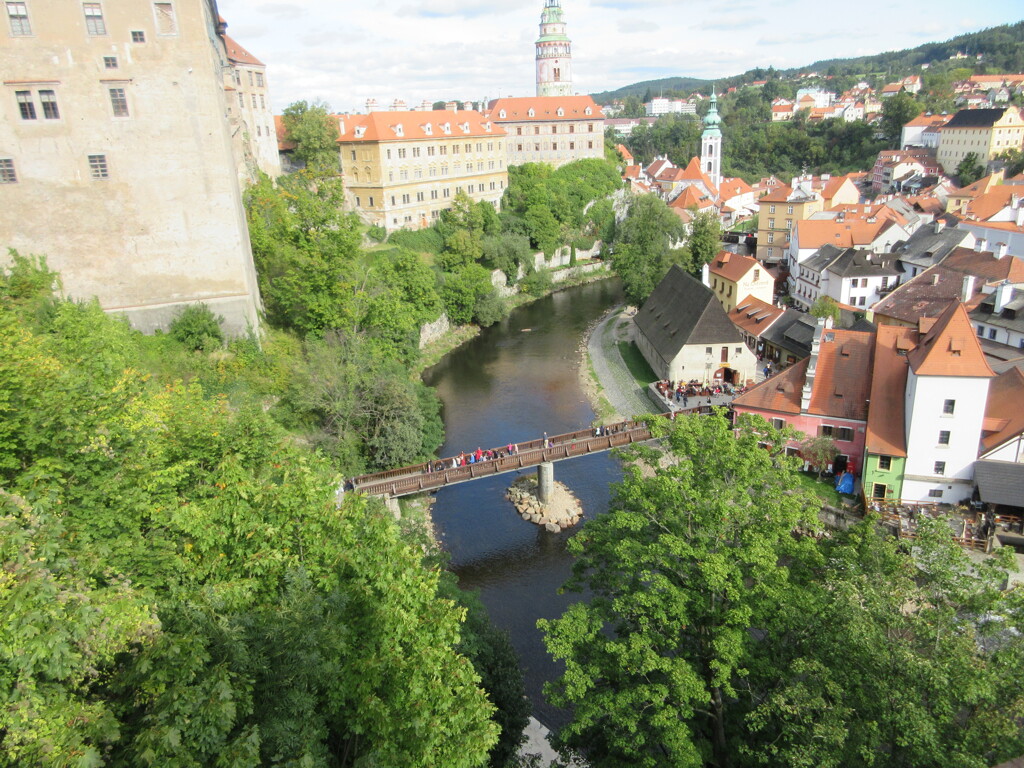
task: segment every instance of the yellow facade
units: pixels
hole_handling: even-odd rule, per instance
[[[1010,106],[1001,118],[988,127],[954,127],[944,126],[940,132],[940,138],[937,154],[937,159],[947,173],[953,173],[968,153],[975,153],[979,161],[984,164],[994,159],[998,155],[1010,149],[1020,149],[1024,144],[1024,120],[1019,109]]]
[[[783,190],[774,192],[759,200],[758,238],[757,243],[757,260],[769,263],[778,263],[784,259],[797,221],[809,218],[813,214],[823,210],[823,202],[820,196],[806,197],[802,196],[798,199],[785,199],[794,197],[788,187]]]
[[[464,191],[475,201],[485,200],[498,207],[508,180],[504,131],[475,112],[466,111],[455,113],[440,110],[424,112],[390,112],[340,117],[339,151],[347,202],[368,223],[392,230],[402,228],[417,229],[431,225],[445,208],[449,208],[458,192]]]
[[[737,305],[741,299],[751,296],[772,305],[774,298],[775,279],[768,270],[762,266],[757,266],[748,270],[737,278],[733,280],[726,270],[717,270],[713,267],[709,274],[710,286],[709,286],[727,313],[731,312]]]

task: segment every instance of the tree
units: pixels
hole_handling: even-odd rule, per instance
[[[223,319],[215,315],[204,302],[187,306],[179,311],[169,327],[170,335],[191,351],[210,351],[223,345],[224,337],[220,325]]]
[[[820,476],[840,453],[832,437],[821,435],[806,438],[800,445],[801,456],[815,468]]]
[[[718,414],[673,421],[653,419],[650,428],[668,442],[670,461],[659,461],[660,454],[649,448],[637,449],[615,494],[612,512],[589,522],[568,544],[577,558],[567,590],[589,592],[588,601],[575,603],[557,620],[540,622],[550,654],[565,662],[565,673],[545,690],[554,704],[573,708],[572,720],[557,733],[563,749],[581,749],[591,766],[695,766],[727,764],[730,743],[740,732],[729,716],[748,670],[748,653],[755,640],[748,628],[762,625],[786,598],[791,579],[787,561],[799,562],[814,540],[793,538],[795,527],[813,525],[811,498],[793,490],[794,460],[784,455],[785,433],[776,432],[763,419],[741,416],[735,437],[730,424]]]
[[[957,167],[956,172],[958,180],[961,186],[968,186],[981,178],[985,172],[985,167],[980,161],[978,155],[973,152],[969,152],[964,157]]]
[[[294,154],[296,158],[304,162],[308,168],[318,173],[325,172],[337,174],[339,169],[339,156],[337,142],[339,135],[336,119],[331,116],[329,105],[319,101],[311,103],[301,100],[293,103],[284,109],[283,118],[287,139],[296,143]]]
[[[1010,178],[1024,172],[1024,151],[1017,149],[1009,149],[998,155],[997,158],[1005,163],[1005,177]]]
[[[885,100],[883,104],[883,112],[881,122],[881,128],[890,146],[898,146],[904,125],[921,114],[921,106],[913,95],[904,91]]]
[[[685,230],[679,217],[661,200],[653,195],[640,195],[630,206],[626,217],[616,229],[612,257],[612,267],[622,280],[626,297],[633,304],[640,307],[667,272],[677,255],[673,251],[673,245],[683,238]]]
[[[690,255],[690,262],[689,271],[693,274],[699,276],[704,265],[710,263],[721,247],[721,224],[717,214],[712,208],[694,216],[691,222],[687,245]]]
[[[841,317],[841,311],[837,302],[831,296],[823,295],[816,299],[810,310],[810,314],[814,317],[819,318],[831,318],[834,323],[838,323]]]

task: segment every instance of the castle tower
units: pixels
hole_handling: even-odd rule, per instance
[[[701,138],[701,168],[709,177],[717,189],[721,184],[721,166],[722,134],[719,127],[721,120],[717,110],[717,98],[713,89],[712,91],[709,109],[703,120],[705,128]]]
[[[536,42],[536,96],[572,96],[571,59],[571,43],[565,32],[565,25],[560,0],[545,0],[545,6],[541,16],[540,35]]]

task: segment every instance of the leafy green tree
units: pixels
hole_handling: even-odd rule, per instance
[[[806,438],[800,445],[801,456],[815,468],[820,476],[830,464],[832,464],[839,454],[839,450],[834,440],[830,436],[818,435]]]
[[[215,315],[205,303],[191,304],[179,311],[169,327],[170,335],[191,351],[210,351],[221,346],[224,340],[223,333],[220,324],[224,319]]]
[[[885,100],[883,104],[881,127],[889,146],[898,147],[903,127],[906,123],[920,115],[922,111],[921,105],[911,93],[902,92]]]
[[[633,304],[640,307],[664,276],[678,255],[673,249],[674,244],[684,238],[685,230],[680,218],[661,200],[653,195],[642,195],[634,199],[625,218],[616,229],[612,259],[612,268],[622,280],[626,297]]]
[[[731,426],[720,414],[673,421],[652,420],[652,430],[666,440],[672,460],[663,462],[652,448],[638,448],[615,492],[612,512],[589,522],[568,545],[577,558],[567,589],[589,593],[588,601],[575,603],[557,620],[540,622],[549,651],[565,664],[565,673],[545,690],[554,704],[573,708],[572,720],[557,733],[562,748],[580,749],[592,766],[726,765],[733,733],[730,712],[742,690],[754,637],[748,628],[762,626],[788,597],[791,576],[786,561],[801,561],[814,540],[793,538],[794,527],[812,525],[813,513],[809,497],[793,490],[794,461],[783,454],[786,435],[773,430],[763,419],[740,416],[735,437]]]
[[[999,154],[997,158],[1005,163],[1005,174],[1007,178],[1012,177],[1024,172],[1024,152],[1020,149],[1009,149]]]
[[[526,211],[525,219],[531,242],[534,247],[542,251],[547,255],[552,255],[559,245],[560,237],[560,229],[557,221],[549,208],[540,204],[529,207]]]
[[[331,116],[329,106],[322,102],[309,103],[303,100],[294,103],[285,108],[283,118],[287,139],[296,143],[294,154],[297,159],[305,163],[308,169],[318,172],[339,173],[339,157],[337,141],[340,136],[336,119]]]
[[[838,323],[841,317],[841,311],[839,306],[835,299],[827,295],[822,295],[816,299],[810,309],[810,313],[813,317],[820,318],[831,318],[834,323]]]
[[[690,255],[690,262],[689,270],[692,274],[699,275],[703,266],[711,261],[721,248],[722,231],[720,221],[715,210],[710,209],[696,214],[691,221],[687,244]]]
[[[967,186],[979,180],[985,173],[985,166],[981,163],[977,154],[973,152],[968,152],[956,168],[956,175],[961,186]]]
[[[483,251],[482,263],[490,269],[501,269],[510,280],[515,280],[520,265],[529,264],[533,252],[530,246],[529,238],[525,235],[513,233],[486,237],[482,243]]]
[[[494,292],[489,272],[479,264],[470,264],[455,272],[447,272],[443,274],[440,292],[449,320],[457,324],[469,323],[473,319],[478,300]]]

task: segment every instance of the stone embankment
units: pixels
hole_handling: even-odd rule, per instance
[[[508,490],[506,496],[513,504],[522,519],[543,526],[550,532],[556,533],[573,526],[582,519],[582,507],[579,501],[564,484],[555,481],[551,498],[547,504],[541,502],[537,495],[538,486],[536,476],[525,476],[516,480]]]

